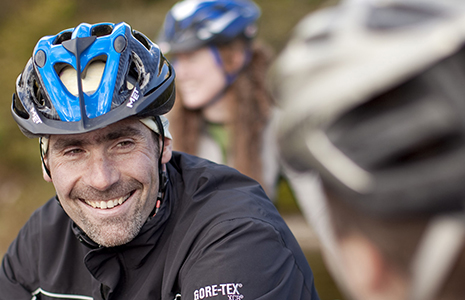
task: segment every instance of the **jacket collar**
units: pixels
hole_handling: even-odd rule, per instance
[[[165,194],[164,200],[156,216],[149,218],[135,238],[127,244],[110,248],[100,246],[88,237],[81,228],[79,228],[73,221],[71,226],[75,235],[81,243],[90,249],[84,259],[85,265],[94,278],[108,287],[113,292],[121,282],[125,271],[129,272],[142,266],[145,260],[153,251],[165,228],[168,219],[171,214],[172,209],[169,197],[170,184]]]

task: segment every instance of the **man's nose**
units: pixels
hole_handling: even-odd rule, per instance
[[[94,153],[91,157],[88,162],[88,169],[86,173],[84,180],[86,184],[98,190],[104,191],[111,187],[115,183],[119,181],[120,177],[120,173],[116,165],[108,156],[103,153]]]

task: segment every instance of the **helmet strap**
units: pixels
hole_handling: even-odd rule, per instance
[[[44,158],[46,154],[43,145],[43,137],[40,137],[39,139],[40,155],[41,161],[44,169],[47,175],[51,178],[52,178],[51,173],[45,162]]]
[[[411,268],[413,279],[409,300],[431,300],[436,298],[443,287],[462,251],[465,240],[465,224],[463,212],[455,214],[447,214],[438,216],[433,218],[428,225],[424,234],[412,263]]]
[[[213,97],[205,104],[202,108],[208,107],[214,104],[221,99],[222,99],[229,87],[235,82],[239,75],[246,67],[251,59],[252,53],[251,48],[247,47],[245,50],[245,58],[243,63],[241,67],[236,71],[232,73],[228,73],[225,68],[223,60],[219,51],[218,47],[214,45],[210,45],[208,46],[212,53],[218,66],[221,68],[226,79],[226,83],[224,87]]]
[[[161,138],[162,144],[158,161],[159,184],[159,188],[157,196],[157,199],[153,213],[150,214],[151,217],[154,217],[158,212],[162,202],[166,189],[169,179],[165,170],[163,170],[162,160],[164,148],[164,137],[165,137],[163,125],[159,116],[155,116],[154,119],[157,125],[159,132],[159,134]]]

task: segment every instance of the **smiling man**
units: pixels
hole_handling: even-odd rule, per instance
[[[127,119],[98,130],[88,133],[76,135],[52,136],[50,140],[50,148],[46,160],[48,167],[53,169],[53,180],[45,173],[45,179],[53,183],[64,210],[89,237],[100,245],[110,247],[124,244],[135,238],[156,203],[158,174],[156,157],[153,153],[158,153],[158,146],[153,138],[150,130],[136,119]],[[171,153],[166,151],[162,160],[163,165],[171,158]]]
[[[31,58],[17,81],[12,106],[13,117],[26,137],[40,137],[42,164],[45,181],[53,183],[57,195],[34,213],[22,229],[4,257],[0,271],[0,300],[23,299],[161,299],[165,300],[234,299],[318,299],[311,270],[294,237],[258,183],[233,169],[182,153],[172,151],[172,138],[168,130],[168,122],[163,116],[174,104],[174,70],[155,44],[126,24],[94,24],[83,24],[55,35],[42,38],[35,47]]]

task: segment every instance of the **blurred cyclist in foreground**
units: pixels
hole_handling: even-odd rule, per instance
[[[412,300],[463,299],[465,292],[465,248],[465,56],[465,1],[402,0],[382,1],[354,0],[314,14],[301,22],[273,69],[272,80],[276,94],[285,111],[280,128],[280,145],[284,159],[298,171],[317,169],[323,180],[326,196],[326,203],[315,203],[309,197],[305,207],[326,207],[327,216],[317,216],[310,208],[306,212],[311,223],[321,225],[316,229],[322,236],[328,265],[343,289],[355,299],[407,299]]]

